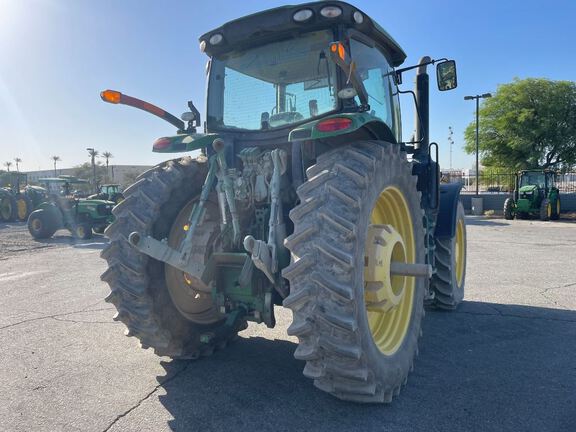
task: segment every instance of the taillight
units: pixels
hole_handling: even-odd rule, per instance
[[[335,117],[337,118],[332,118],[321,121],[316,124],[316,129],[321,132],[332,132],[349,128],[352,123],[352,119],[341,117],[343,118]]]
[[[153,147],[154,150],[161,150],[166,148],[170,146],[171,144],[171,140],[168,138],[159,138],[154,142]]]

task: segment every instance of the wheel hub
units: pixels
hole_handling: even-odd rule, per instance
[[[405,294],[406,278],[403,276],[391,274],[391,262],[407,263],[406,258],[405,246],[401,236],[391,225],[370,225],[368,229],[365,263],[364,278],[366,284],[365,295],[366,306],[369,311],[387,312],[396,307],[400,304]]]

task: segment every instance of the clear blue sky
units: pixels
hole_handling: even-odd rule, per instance
[[[115,164],[155,164],[166,158],[151,152],[151,144],[158,137],[175,132],[169,124],[137,110],[105,104],[98,99],[100,90],[111,88],[148,100],[178,115],[186,109],[186,101],[192,98],[200,108],[204,106],[204,66],[207,58],[199,52],[197,39],[199,35],[233,18],[286,3],[278,1],[248,0],[241,1],[71,0],[0,0],[0,163],[19,157],[23,159],[23,171],[52,168],[51,155],[62,157],[61,167],[69,167],[88,161],[87,147],[113,152]],[[474,158],[462,152],[464,128],[474,119],[474,103],[462,100],[464,95],[495,91],[498,85],[519,77],[544,77],[557,80],[574,80],[576,75],[576,2],[555,0],[542,1],[524,0],[445,1],[405,0],[401,2],[357,0],[352,3],[373,17],[397,40],[408,54],[406,65],[416,63],[421,55],[455,58],[458,65],[459,87],[451,92],[431,92],[431,137],[440,144],[442,167],[449,167],[448,125],[454,128],[453,167],[471,167]],[[413,122],[412,103],[406,95],[403,100],[404,136],[410,136]],[[406,74],[404,88],[412,85],[413,76]]]

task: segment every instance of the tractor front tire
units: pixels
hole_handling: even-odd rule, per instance
[[[202,293],[196,289],[198,280],[164,263],[149,257],[131,246],[127,240],[132,231],[161,240],[167,238],[170,246],[177,247],[187,228],[188,216],[198,198],[208,170],[205,158],[195,160],[187,158],[165,162],[144,173],[124,193],[126,198],[113,209],[115,220],[104,232],[111,240],[100,256],[108,261],[108,268],[100,278],[109,284],[111,292],[105,300],[114,305],[118,311],[114,318],[127,326],[126,336],[138,337],[143,348],[153,348],[157,355],[183,359],[193,359],[211,354],[215,348],[222,348],[231,340],[235,338],[238,331],[246,327],[246,322],[242,321],[227,327],[224,318],[216,309],[209,294]],[[200,275],[208,260],[219,228],[218,219],[219,215],[215,197],[210,198],[204,220],[195,231],[192,261],[198,266]]]
[[[504,217],[507,220],[513,220],[515,215],[515,206],[514,199],[512,198],[507,198],[504,203],[503,211]]]
[[[27,223],[30,234],[36,239],[46,239],[52,237],[57,230],[58,226],[52,214],[43,209],[39,209],[34,211],[29,215]]]
[[[73,232],[72,231],[73,236],[79,239],[84,240],[91,239],[93,236],[92,228],[92,224],[89,222],[82,222],[75,225]]]
[[[467,244],[464,207],[458,202],[455,234],[451,237],[443,237],[435,238],[435,261],[437,270],[432,279],[431,287],[434,293],[434,298],[431,304],[440,309],[451,310],[455,310],[464,298],[464,292],[466,269],[466,256]]]
[[[539,212],[539,217],[541,221],[549,221],[552,215],[552,206],[550,200],[546,198],[542,200],[542,201]]]
[[[341,399],[359,402],[390,402],[399,392],[413,366],[424,313],[423,304],[427,279],[390,275],[390,262],[424,263],[426,254],[424,243],[423,214],[411,164],[397,144],[372,141],[364,141],[335,149],[319,156],[316,164],[307,170],[307,181],[296,190],[301,202],[289,213],[294,225],[294,232],[284,242],[291,252],[292,263],[282,271],[290,283],[290,294],[284,301],[284,305],[293,311],[293,321],[287,332],[300,340],[294,356],[305,361],[304,375],[313,379],[316,387]]]

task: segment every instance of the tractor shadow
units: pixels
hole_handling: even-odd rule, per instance
[[[507,226],[511,224],[503,219],[498,219],[488,218],[481,216],[471,216],[467,215],[465,221],[466,219],[466,225],[471,226]]]
[[[405,431],[532,430],[569,431],[576,423],[576,401],[573,396],[576,385],[575,349],[576,343],[576,312],[571,311],[511,305],[465,302],[456,313],[427,311],[419,357],[407,386],[391,405],[361,405],[340,401],[316,389],[310,380],[301,375],[304,363],[292,358],[297,344],[282,340],[271,340],[260,337],[243,338],[225,350],[217,352],[210,358],[192,362],[177,361],[162,362],[167,374],[158,378],[165,392],[160,392],[159,400],[172,417],[167,425],[174,431],[200,430],[273,431],[311,430],[318,431],[352,430]]]
[[[94,233],[92,238],[83,240],[74,237],[66,230],[58,230],[51,238],[40,240],[41,239],[34,240],[36,243],[48,245],[68,245],[74,247],[74,248],[102,250],[110,240],[103,235]]]

